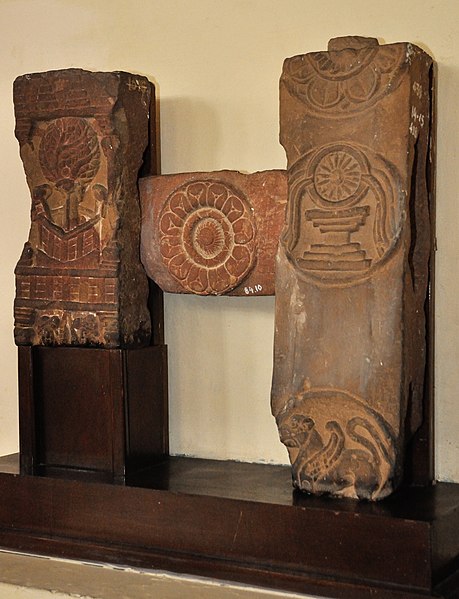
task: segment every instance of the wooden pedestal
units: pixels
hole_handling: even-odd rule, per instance
[[[459,594],[459,485],[441,483],[431,487],[403,489],[378,504],[306,496],[291,489],[289,467],[200,460],[187,458],[169,458],[136,476],[128,476],[126,486],[35,476],[19,476],[14,457],[0,460],[0,545],[11,549],[79,559],[101,561],[203,575],[285,590],[345,599],[420,599],[430,597],[458,598]]]
[[[19,389],[21,474],[72,474],[107,481],[122,482],[127,474],[150,465],[168,454],[166,347],[162,345],[136,349],[101,349],[58,347],[19,347]]]

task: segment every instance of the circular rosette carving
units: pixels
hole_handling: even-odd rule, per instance
[[[96,175],[100,165],[100,151],[97,136],[94,130],[85,119],[73,117],[63,117],[50,122],[45,131],[41,141],[39,152],[39,160],[44,176],[50,181],[64,188],[71,188],[77,181],[85,187]]]
[[[403,44],[395,44],[381,47],[347,48],[337,51],[311,53],[304,56],[297,56],[286,61],[282,79],[289,91],[313,111],[335,116],[358,112],[373,105],[385,95],[397,87],[404,59]]]
[[[166,201],[159,218],[160,241],[160,254],[170,273],[186,291],[203,295],[217,295],[227,293],[242,282],[254,265],[256,245],[256,227],[251,207],[241,192],[222,182],[205,180],[184,184],[173,192]]]

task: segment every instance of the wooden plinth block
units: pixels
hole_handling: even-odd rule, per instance
[[[56,474],[89,476],[108,481],[122,481],[126,474],[150,464],[168,453],[167,418],[167,370],[165,346],[153,346],[134,350],[78,348],[19,347],[19,389],[21,472],[29,474]]]

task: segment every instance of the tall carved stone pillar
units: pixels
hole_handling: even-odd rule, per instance
[[[15,81],[14,92],[17,137],[32,198],[31,226],[29,238],[16,269],[15,340],[18,345],[70,345],[112,348],[141,346],[150,343],[150,321],[147,307],[148,283],[139,259],[140,213],[137,186],[137,177],[147,143],[151,84],[145,78],[124,73],[91,73],[77,68],[22,76]]]
[[[330,41],[329,50],[286,59],[280,83],[281,119],[281,142],[287,153],[289,194],[286,221],[277,257],[276,288],[276,319],[272,405],[283,443],[287,446],[291,458],[295,486],[312,493],[376,499],[389,495],[402,479],[405,445],[422,421],[422,401],[426,360],[426,330],[425,315],[431,235],[429,207],[432,82],[432,59],[421,50],[406,42],[379,47],[376,40],[365,38],[340,38]]]

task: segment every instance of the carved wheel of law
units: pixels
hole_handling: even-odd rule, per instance
[[[315,161],[313,179],[315,190],[321,199],[327,202],[332,202],[333,204],[342,203],[355,196],[356,193],[360,186],[362,177],[362,169],[357,156],[347,148],[338,148],[320,155]]]
[[[256,226],[252,208],[241,192],[230,186],[221,182],[209,180],[203,180],[185,184],[174,191],[167,199],[160,215],[159,223],[161,256],[170,273],[182,286],[184,290],[201,295],[219,295],[230,291],[242,282],[254,266],[256,254]]]

